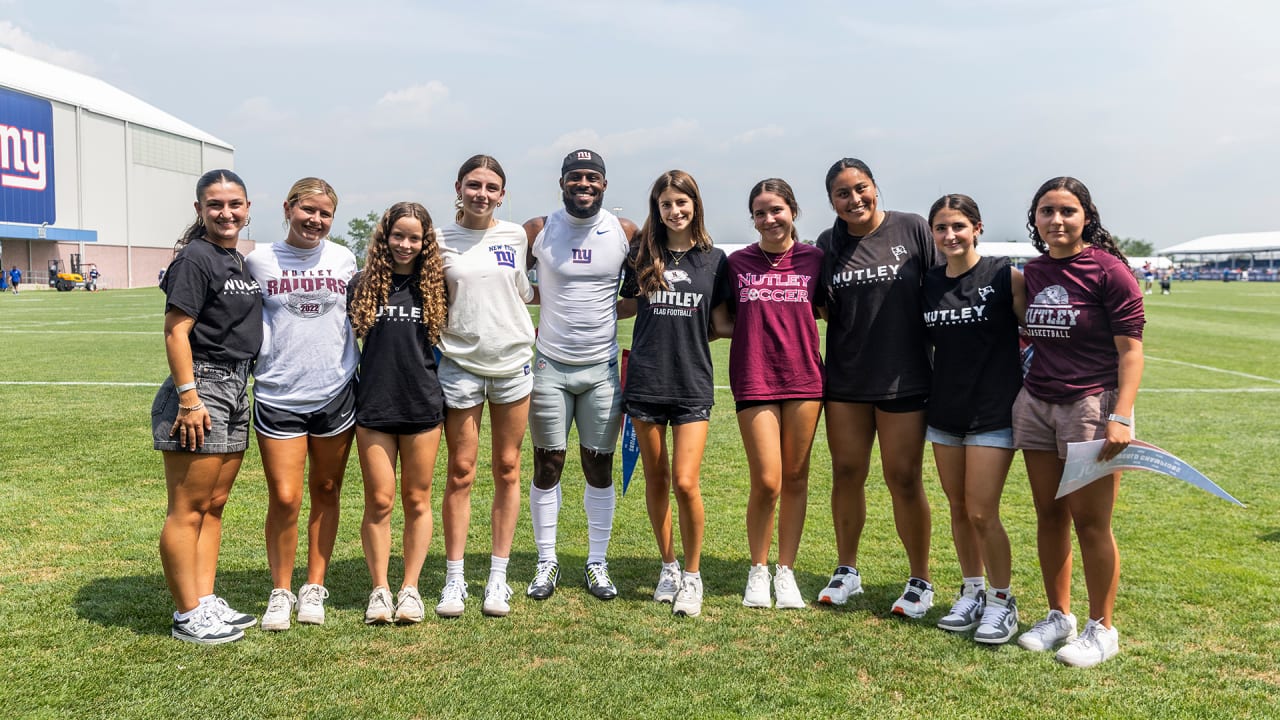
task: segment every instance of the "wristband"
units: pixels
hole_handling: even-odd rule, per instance
[[[197,383],[193,381],[180,385],[176,385],[176,392],[180,394],[197,388]]]
[[[1112,413],[1108,417],[1108,421],[1118,423],[1132,428],[1132,418]]]

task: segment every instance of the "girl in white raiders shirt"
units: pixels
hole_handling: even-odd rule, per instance
[[[449,321],[440,338],[441,362],[439,376],[446,400],[445,436],[448,448],[448,474],[442,509],[446,554],[446,579],[436,611],[442,618],[462,615],[468,595],[464,571],[464,556],[471,512],[470,493],[475,479],[480,428],[486,401],[489,405],[492,442],[491,452],[494,492],[491,513],[491,563],[482,606],[485,616],[507,616],[511,594],[506,574],[520,502],[520,471],[522,442],[527,426],[533,380],[531,365],[534,328],[525,303],[534,300],[534,291],[525,272],[527,240],[522,226],[493,217],[505,194],[506,175],[497,160],[487,155],[475,155],[462,164],[456,180],[456,222],[437,231],[448,296]]]
[[[261,453],[269,494],[265,528],[268,560],[273,586],[261,624],[263,630],[289,630],[294,607],[300,624],[324,624],[324,600],[329,596],[324,583],[338,528],[341,487],[354,434],[355,374],[359,354],[347,314],[347,285],[357,270],[353,252],[328,239],[338,200],[333,187],[320,178],[308,177],[294,183],[283,205],[286,239],[253,251],[245,262],[263,292],[264,341],[255,368],[253,424]],[[298,540],[298,520],[305,478],[311,505],[307,525],[307,579],[296,597],[292,594],[292,579]]]

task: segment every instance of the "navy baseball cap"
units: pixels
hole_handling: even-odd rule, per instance
[[[562,164],[561,177],[571,171],[585,169],[598,171],[602,176],[606,174],[604,159],[597,153],[588,149],[580,149],[571,152],[566,156]]]

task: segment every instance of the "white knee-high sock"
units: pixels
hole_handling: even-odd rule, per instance
[[[588,537],[589,543],[587,563],[605,562],[611,533],[616,501],[616,496],[613,486],[605,488],[597,488],[587,484],[584,490],[584,506],[588,527]]]
[[[539,561],[557,561],[556,548],[558,516],[562,501],[561,486],[558,482],[554,488],[546,490],[531,485],[530,492],[530,508],[533,532]]]

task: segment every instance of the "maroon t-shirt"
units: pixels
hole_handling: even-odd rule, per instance
[[[735,252],[728,259],[732,292],[729,302],[736,316],[730,353],[729,382],[736,402],[767,400],[822,398],[824,376],[814,306],[818,301],[823,252],[813,246],[797,243],[777,261],[777,268],[767,259],[757,243]]]
[[[1026,315],[1026,334],[1034,346],[1034,356],[1023,384],[1031,395],[1048,402],[1064,403],[1117,388],[1119,355],[1114,342],[1116,335],[1141,339],[1145,321],[1142,293],[1134,276],[1126,264],[1106,251],[1089,245],[1081,253],[1070,258],[1055,259],[1046,254],[1029,261],[1024,270],[1028,303]]]

